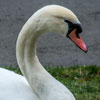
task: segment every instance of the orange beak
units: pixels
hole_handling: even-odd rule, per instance
[[[86,45],[82,39],[80,35],[81,34],[77,34],[76,36],[76,29],[74,29],[68,36],[78,47],[86,53],[88,51]],[[78,36],[77,37],[77,35],[78,35]]]

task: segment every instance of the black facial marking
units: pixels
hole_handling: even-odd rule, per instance
[[[76,35],[79,39],[79,35],[78,34],[82,32],[82,29],[81,24],[76,23],[78,24],[75,23],[75,24],[67,20],[63,20],[67,23],[68,23],[69,29],[67,35],[68,36],[76,27]]]

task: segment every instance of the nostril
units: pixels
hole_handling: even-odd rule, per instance
[[[79,40],[80,38],[79,33],[76,33],[76,36]]]

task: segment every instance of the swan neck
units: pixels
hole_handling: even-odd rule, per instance
[[[39,37],[41,33],[42,35],[42,31],[40,30],[36,30],[38,27],[38,23],[37,25],[33,18],[30,18],[26,23],[22,29],[19,35],[17,40],[16,53],[18,64],[24,76],[29,80],[30,77],[31,79],[32,74],[29,74],[35,72],[38,68],[41,69],[42,67],[42,66],[39,61],[37,55],[36,50],[38,37]],[[33,22],[35,23],[32,23]]]
[[[32,89],[36,94],[39,98],[44,98],[40,100],[44,100],[44,99],[46,95],[45,93],[49,93],[49,89],[47,89],[50,82],[48,81],[53,80],[55,80],[52,77],[44,68],[40,63],[37,56],[36,50],[37,42],[38,38],[41,34],[46,33],[46,30],[43,29],[43,25],[46,23],[38,24],[37,22],[39,21],[35,20],[39,18],[36,17],[35,15],[35,17],[36,19],[34,19],[34,17],[31,17],[26,23],[22,29],[18,37],[16,47],[16,55],[18,64],[23,74],[26,78]],[[42,92],[43,90],[45,92]],[[40,91],[41,89],[42,91]]]

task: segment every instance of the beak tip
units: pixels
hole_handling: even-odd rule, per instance
[[[88,52],[88,48],[83,52],[87,53]]]

